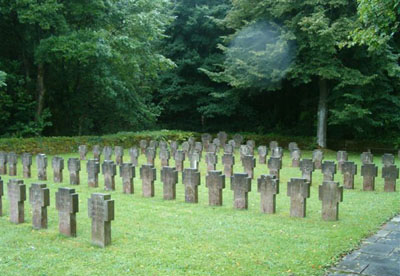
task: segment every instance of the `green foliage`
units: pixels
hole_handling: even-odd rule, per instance
[[[6,78],[6,73],[2,71],[0,71],[0,88],[4,86],[6,86],[5,80]]]

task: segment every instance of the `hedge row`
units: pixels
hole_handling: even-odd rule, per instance
[[[78,146],[83,144],[88,145],[90,150],[94,145],[107,146],[114,146],[118,145],[127,148],[138,145],[140,140],[144,139],[147,140],[170,141],[175,140],[181,142],[188,139],[191,135],[200,141],[201,139],[201,133],[169,130],[162,130],[160,131],[126,132],[112,135],[98,136],[57,137],[18,138],[14,138],[0,139],[0,151],[14,152],[19,153],[28,152],[34,154],[41,153],[52,154],[56,154],[74,152],[78,152]],[[287,148],[289,142],[295,141],[301,149],[311,150],[316,148],[315,137],[291,137],[272,134],[268,135],[261,135],[249,133],[242,133],[245,140],[254,140],[257,145],[268,145],[270,141],[277,140],[282,147]],[[376,152],[395,152],[395,148],[394,143],[386,141],[382,142],[376,141],[328,141],[329,147],[334,150],[344,150],[357,152],[361,152],[370,149]],[[229,134],[229,139],[234,134]],[[214,132],[213,136],[217,136]]]

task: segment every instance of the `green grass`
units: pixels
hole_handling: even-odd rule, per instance
[[[68,238],[58,234],[58,216],[55,207],[55,193],[58,187],[69,186],[68,170],[64,170],[64,184],[52,184],[52,169],[48,168],[48,186],[51,191],[51,204],[48,208],[48,229],[37,231],[31,228],[31,209],[29,203],[25,203],[25,223],[18,225],[10,224],[7,196],[3,197],[4,216],[0,218],[0,275],[222,275],[320,275],[342,255],[357,246],[361,240],[377,230],[382,223],[400,212],[400,193],[384,193],[380,170],[376,183],[376,192],[363,192],[359,167],[354,190],[344,190],[344,200],[340,205],[339,222],[326,222],[321,219],[321,203],[318,199],[318,186],[323,179],[320,170],[314,173],[310,197],[307,201],[307,217],[303,219],[289,217],[289,199],[285,193],[289,178],[302,176],[298,168],[291,168],[289,155],[286,150],[281,174],[280,193],[277,197],[277,213],[273,215],[262,214],[255,179],[249,197],[249,210],[243,211],[234,210],[229,180],[224,191],[224,205],[220,207],[209,207],[207,190],[205,186],[205,165],[204,156],[201,162],[201,185],[199,189],[199,204],[188,204],[184,202],[184,192],[180,173],[177,188],[177,201],[166,201],[162,200],[162,184],[160,180],[160,165],[158,157],[156,163],[157,169],[156,194],[155,198],[142,198],[138,167],[136,168],[135,195],[122,194],[121,177],[116,176],[116,191],[110,193],[115,201],[115,219],[112,223],[112,245],[103,249],[91,245],[91,229],[87,211],[87,200],[92,192],[103,192],[103,177],[100,175],[100,188],[87,188],[86,162],[82,162],[81,185],[74,187],[79,194],[80,211],[77,215],[78,227],[78,238]],[[267,165],[256,164],[255,177],[268,173]],[[37,182],[36,166],[32,165],[32,179],[24,179],[28,189],[32,182]],[[324,160],[335,160],[335,153],[327,152]],[[242,171],[238,154],[234,171]],[[352,154],[349,159],[359,163],[359,154]],[[342,176],[339,172],[334,178],[342,183]],[[375,163],[381,167],[380,157],[376,156]],[[68,158],[77,154],[62,155],[67,163]],[[5,184],[5,196],[8,176],[2,176]],[[22,177],[22,169],[19,163],[18,176]],[[143,154],[140,159],[140,164],[145,163]],[[130,160],[125,152],[124,161]],[[304,152],[306,158],[312,153]],[[220,162],[216,168],[223,169]],[[50,166],[52,156],[48,156]]]

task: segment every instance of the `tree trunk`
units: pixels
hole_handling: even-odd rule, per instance
[[[40,118],[42,114],[44,103],[45,91],[46,93],[44,82],[44,66],[43,64],[39,64],[38,66],[37,79],[37,108],[35,120],[38,121]]]
[[[318,111],[317,132],[317,142],[318,146],[322,148],[326,148],[327,144],[327,119],[328,113],[327,100],[329,91],[328,90],[327,80],[325,79],[319,78],[319,98]]]

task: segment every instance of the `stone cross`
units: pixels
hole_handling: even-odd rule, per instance
[[[80,160],[86,160],[86,156],[88,151],[88,149],[86,145],[80,145],[78,148],[79,153],[80,157]]]
[[[279,145],[277,141],[271,141],[269,145],[269,147],[271,150],[272,152],[275,148],[279,147]]]
[[[4,183],[2,179],[1,178],[0,176],[0,218],[3,215],[2,210],[2,198],[4,194]]]
[[[78,158],[69,158],[68,161],[68,167],[70,179],[70,185],[79,185],[80,183],[80,177],[79,173],[81,169],[80,159]]]
[[[243,143],[244,139],[243,136],[239,134],[235,134],[233,137],[234,142],[235,140],[236,147],[241,147],[239,146]]]
[[[251,180],[254,176],[254,169],[256,166],[256,160],[253,155],[244,155],[242,159],[242,165],[244,169],[245,173],[247,173]]]
[[[147,164],[149,165],[153,165],[154,167],[154,162],[156,155],[156,149],[151,147],[148,147],[146,150],[145,154],[146,156]]]
[[[63,182],[63,174],[64,164],[64,160],[62,157],[54,156],[52,159],[53,178],[53,180],[55,183],[59,183]]]
[[[204,134],[202,134],[201,137],[202,142],[204,150],[207,152],[208,151],[208,147],[212,139],[212,136],[210,134],[206,133]]]
[[[344,188],[347,189],[354,189],[354,175],[358,174],[357,173],[357,165],[353,162],[349,161],[345,161],[342,165],[342,169],[341,171],[343,175],[344,179],[343,184],[344,182]]]
[[[26,187],[22,180],[14,179],[10,179],[7,185],[8,191],[8,198],[10,206],[9,210],[10,214],[10,220],[11,222],[16,224],[23,223],[24,221],[24,202],[26,199]]]
[[[249,146],[245,145],[241,145],[240,148],[240,155],[242,160],[243,156],[248,155],[252,155],[251,152],[251,150]]]
[[[166,141],[160,141],[159,144],[160,150],[168,150],[168,145]]]
[[[399,177],[399,169],[394,165],[390,165],[388,166],[384,166],[382,169],[382,176],[384,179],[384,191],[387,192],[395,192],[396,190],[396,181]]]
[[[373,154],[370,152],[363,152],[360,157],[361,159],[362,164],[372,164],[373,162]]]
[[[287,194],[290,198],[290,217],[306,217],[306,198],[310,198],[310,185],[307,179],[301,178],[291,178],[287,185]]]
[[[237,148],[235,140],[232,139],[228,141],[228,144],[232,146],[233,147],[233,151],[235,151],[235,148]]]
[[[194,169],[198,169],[200,160],[200,156],[201,156],[199,152],[198,151],[194,151],[189,157],[190,164],[190,168]]]
[[[294,151],[295,149],[299,149],[298,144],[295,142],[291,142],[288,144],[288,148],[290,152]]]
[[[226,132],[225,132],[222,131],[218,133],[217,136],[221,143],[222,148],[226,143],[227,139],[228,136]]]
[[[323,181],[332,181],[334,180],[334,176],[336,173],[336,165],[335,161],[324,161],[321,167],[321,170],[323,174]]]
[[[140,150],[141,148],[141,153],[144,154],[145,154],[146,149],[148,145],[147,140],[140,140],[139,144]]]
[[[300,165],[301,155],[302,157],[301,150],[299,149],[295,149],[292,151],[291,152],[292,163],[292,167],[299,167]]]
[[[113,152],[112,147],[108,146],[105,146],[103,149],[104,160],[112,160],[112,158]]]
[[[122,179],[123,187],[123,193],[128,194],[133,194],[134,192],[134,186],[133,179],[135,176],[135,168],[133,164],[131,163],[122,163],[120,166],[120,175]]]
[[[279,192],[279,179],[278,179],[273,175],[261,175],[259,179],[258,180],[258,192],[260,193],[261,197],[260,204],[261,202],[261,212],[264,213],[272,214],[276,212],[276,196]]]
[[[338,151],[337,153],[338,169],[340,171],[342,170],[342,166],[345,161],[348,161],[348,153],[345,151]]]
[[[229,154],[225,153],[222,157],[222,162],[224,166],[224,175],[228,178],[230,178],[232,176],[233,172],[233,166],[235,163],[235,158],[233,154]]]
[[[47,208],[50,204],[50,192],[46,185],[42,183],[38,184],[39,183],[33,183],[29,189],[29,200],[32,207],[32,221],[34,229],[43,229],[47,228]]]
[[[59,188],[56,194],[56,209],[58,210],[59,222],[59,232],[64,235],[71,237],[77,237],[77,227],[76,214],[79,210],[79,197],[77,193],[75,193],[75,189],[67,188]]]
[[[191,168],[185,168],[183,172],[183,181],[182,181],[185,188],[185,202],[190,203],[198,203],[198,187],[200,184],[200,173],[197,169]]]
[[[191,148],[189,143],[186,141],[182,143],[182,149],[186,156],[187,156]]]
[[[105,190],[111,191],[109,190],[115,190],[115,182],[116,168],[116,164],[111,160],[104,160],[104,162],[102,164],[102,173],[104,176],[104,180]]]
[[[249,147],[251,155],[254,155],[255,141],[253,140],[248,140],[246,143],[247,146]]]
[[[278,180],[280,177],[280,171],[282,168],[282,159],[281,159],[277,157],[270,157],[270,159],[268,161],[268,166],[270,174],[275,176]]]
[[[154,140],[150,140],[149,145],[150,148],[154,148],[156,151],[158,147],[158,141]]]
[[[91,187],[98,187],[98,175],[100,172],[100,164],[97,159],[90,159],[92,160],[88,160],[86,168],[88,176],[88,186]]]
[[[47,179],[47,164],[48,166],[47,156],[44,154],[38,154],[36,157],[37,168],[38,174],[38,178],[39,180],[46,181]]]
[[[322,150],[318,149],[317,149],[313,151],[312,156],[312,160],[314,163],[314,169],[321,169],[322,165],[322,161],[324,158],[324,154]]]
[[[156,179],[156,169],[151,165],[143,165],[140,169],[140,177],[142,180],[142,193],[143,197],[154,197],[154,182]]]
[[[171,141],[170,146],[171,152],[171,156],[174,157],[176,152],[177,151],[179,146],[178,147],[178,142],[176,141]]]
[[[140,152],[136,147],[132,147],[129,149],[130,161],[135,167],[138,166],[138,160],[140,153]]]
[[[100,146],[98,145],[94,145],[93,148],[93,158],[99,161],[100,160],[102,151]]]
[[[18,157],[16,153],[12,152],[9,153],[7,158],[9,166],[9,176],[16,176],[17,174],[17,167]]]
[[[234,208],[239,209],[248,209],[248,194],[251,190],[251,179],[248,175],[247,173],[234,173],[231,179],[231,188],[234,192]]]
[[[273,157],[277,158],[282,159],[283,155],[283,149],[280,147],[276,147],[272,149],[271,152],[271,157]]]
[[[385,167],[392,165],[394,165],[395,161],[394,155],[392,154],[385,153],[382,157],[382,162]],[[9,161],[10,163],[10,160]]]
[[[176,199],[176,185],[178,181],[178,173],[174,167],[163,167],[161,171],[161,179],[163,183],[163,199],[166,200],[172,200]]]
[[[175,161],[175,165],[176,169],[178,172],[182,172],[183,171],[185,156],[184,152],[181,150],[177,150],[175,153],[174,157]]]
[[[338,220],[339,210],[339,203],[343,201],[343,187],[339,187],[339,182],[329,181],[323,181],[323,184],[319,186],[319,200],[322,201],[322,219],[326,221],[334,221]]]
[[[170,152],[169,153],[168,149],[160,149],[159,153],[159,157],[161,161],[161,165],[162,167],[166,166],[169,166]]]
[[[117,165],[121,165],[123,163],[123,159],[124,151],[123,147],[119,146],[115,146],[114,150],[115,154],[116,162]]]
[[[266,164],[266,159],[268,152],[268,148],[265,146],[259,146],[258,149],[259,160],[259,164]]]
[[[32,158],[32,154],[28,153],[23,153],[21,159],[22,159],[23,173],[23,177],[26,178],[31,178],[31,172]]]
[[[366,191],[373,191],[375,187],[375,177],[377,177],[378,171],[378,167],[373,164],[363,164],[361,168],[361,176],[363,176],[363,190]]]
[[[216,152],[218,152],[221,146],[221,142],[218,138],[214,138],[213,141],[212,145],[213,144],[214,144],[216,149]]]
[[[0,152],[0,174],[2,175],[6,175],[7,173],[7,158],[8,154],[5,152]]]
[[[206,151],[206,152],[210,152],[215,153],[219,150],[218,149],[217,145],[216,145],[212,143],[211,142],[208,146],[207,150]]]
[[[201,142],[195,142],[194,149],[196,151],[199,153],[200,157],[202,156],[203,146]]]
[[[309,183],[311,186],[312,184],[312,173],[314,170],[314,162],[310,159],[302,159],[300,162],[300,169],[302,173],[302,178],[306,179]]]
[[[207,171],[217,170],[216,169],[216,165],[218,162],[218,156],[215,154],[211,152],[207,152],[205,158],[205,159],[207,166]]]
[[[229,144],[225,144],[224,147],[224,153],[231,154],[233,154],[234,150],[234,147],[233,146]]]
[[[111,244],[111,221],[114,220],[114,200],[111,200],[111,195],[98,193],[93,193],[88,200],[88,215],[92,220],[92,243],[98,246],[103,247],[107,246]]]
[[[209,171],[207,176],[206,177],[206,187],[208,188],[209,200],[209,205],[212,206],[222,206],[223,200],[223,192],[222,192],[225,187],[225,176],[223,175],[221,171]]]

